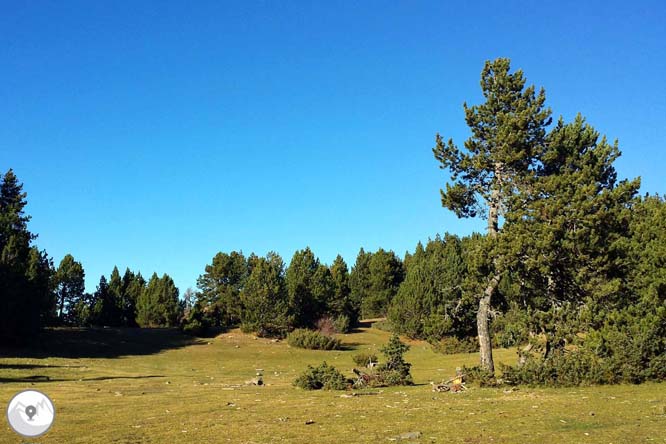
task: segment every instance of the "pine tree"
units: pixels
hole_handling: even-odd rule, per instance
[[[238,324],[240,320],[240,293],[249,274],[248,269],[248,263],[242,252],[233,251],[229,254],[219,252],[213,259],[212,263],[205,268],[205,273],[198,278],[197,285],[200,290],[198,297],[198,302],[209,321],[216,326],[228,326]]]
[[[37,237],[28,230],[27,224],[30,218],[24,211],[27,196],[12,169],[3,176],[0,186],[0,337],[14,341],[19,341],[27,339],[40,328],[42,318],[48,317],[50,294],[49,281],[52,267],[46,255],[31,247],[31,242]]]
[[[324,311],[325,307],[322,300],[327,295],[323,294],[314,295],[315,279],[320,266],[319,261],[308,246],[304,250],[300,250],[295,252],[287,269],[285,279],[290,309],[295,321],[295,326],[300,327],[311,327],[320,318]],[[325,289],[319,287],[318,291],[325,292]]]
[[[442,168],[451,171],[451,181],[441,193],[442,205],[455,213],[459,217],[483,217],[487,219],[489,244],[486,248],[492,256],[490,262],[493,269],[486,283],[478,291],[477,329],[481,353],[481,366],[490,371],[494,371],[489,323],[491,299],[499,283],[503,270],[502,258],[492,253],[493,243],[501,233],[500,216],[510,214],[516,202],[514,195],[523,195],[525,182],[532,176],[540,153],[545,145],[546,128],[550,123],[550,109],[544,107],[546,94],[542,88],[537,95],[533,86],[526,87],[522,71],[510,72],[510,60],[502,58],[486,62],[481,75],[481,89],[486,100],[482,105],[468,107],[464,104],[466,122],[473,135],[464,142],[464,150],[457,147],[451,139],[446,143],[438,133],[433,151]]]
[[[404,278],[404,269],[401,259],[392,251],[386,251],[380,248],[379,250],[371,255],[368,265],[369,279],[369,287],[361,304],[362,313],[365,318],[376,317],[383,317],[387,315],[389,306],[391,301],[397,293],[399,287]]]
[[[136,306],[138,298],[145,288],[146,283],[140,273],[135,274],[127,267],[122,279],[122,325],[133,327],[137,326],[136,320],[137,312]]]
[[[369,295],[371,287],[370,264],[372,253],[367,252],[361,247],[351,271],[349,279],[350,291],[350,297],[352,302],[352,306],[357,309],[360,317],[362,314],[362,302],[367,299]]]
[[[505,261],[525,284],[521,292],[528,306],[533,310],[533,333],[545,334],[548,339],[546,352],[552,352],[554,346],[562,347],[566,340],[573,341],[582,329],[601,325],[608,310],[619,309],[626,305],[631,296],[626,284],[630,264],[627,244],[631,211],[640,180],[619,181],[613,163],[621,155],[616,143],[610,144],[579,115],[573,122],[565,124],[561,118],[548,136],[537,173],[529,185],[531,193],[514,206],[515,210],[506,215],[505,236],[499,244],[500,253],[505,257]],[[587,318],[585,328],[579,324],[581,315]]]
[[[468,303],[463,298],[462,289],[467,267],[462,250],[462,241],[456,236],[447,234],[442,240],[438,235],[435,240],[430,240],[425,249],[420,242],[410,260],[405,279],[400,286],[397,295],[393,300],[389,312],[389,319],[394,331],[405,334],[412,338],[429,339],[436,341],[447,335],[463,337],[471,335]]]
[[[294,320],[289,314],[289,304],[285,282],[284,271],[284,263],[278,254],[270,252],[265,258],[254,257],[252,264],[252,271],[241,294],[242,307],[241,314],[241,327],[243,331],[256,333],[263,336],[284,336],[292,325]]]
[[[100,326],[109,325],[109,313],[112,300],[109,292],[108,283],[106,278],[103,274],[100,278],[99,282],[90,302],[91,307],[90,320],[89,318],[91,324]]]
[[[137,322],[140,327],[172,327],[177,325],[179,320],[181,308],[178,299],[179,292],[173,281],[166,273],[161,278],[154,272],[147,285],[139,297],[137,303]]]
[[[67,254],[61,261],[55,274],[58,309],[58,318],[61,324],[79,324],[75,311],[75,307],[83,297],[85,290],[85,275],[83,267],[81,263],[76,261],[71,254]]]
[[[342,256],[338,255],[331,265],[330,270],[333,286],[332,298],[329,304],[329,312],[336,316],[343,315],[348,317],[350,325],[353,326],[358,323],[360,312],[360,304],[356,304],[351,296],[350,281],[350,277],[347,265]]]

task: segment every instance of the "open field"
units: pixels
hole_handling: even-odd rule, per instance
[[[44,339],[48,352],[5,351],[0,359],[0,399],[4,407],[13,394],[28,387],[44,391],[54,400],[57,411],[56,421],[50,432],[34,442],[46,443],[371,443],[388,442],[406,432],[421,432],[421,438],[401,442],[452,443],[595,443],[666,442],[666,384],[554,389],[535,389],[523,387],[516,391],[472,388],[463,394],[433,393],[427,382],[449,378],[457,365],[476,363],[477,355],[436,355],[426,343],[414,342],[406,360],[412,363],[416,386],[368,390],[356,397],[341,397],[345,392],[307,392],[292,387],[292,380],[308,365],[326,360],[351,376],[352,354],[365,349],[377,350],[389,337],[388,333],[369,327],[341,337],[350,349],[345,351],[307,351],[288,347],[286,343],[260,339],[234,331],[206,340],[190,339],[170,330],[105,330],[87,331],[57,330],[47,332]],[[0,443],[24,443],[3,420]],[[247,386],[242,383],[255,376],[256,369],[263,369],[266,387]],[[515,351],[499,349],[496,360],[509,363],[515,360]]]

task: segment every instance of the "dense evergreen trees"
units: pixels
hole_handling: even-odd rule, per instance
[[[475,311],[470,298],[463,299],[463,286],[468,267],[463,252],[463,244],[466,240],[447,234],[443,239],[438,236],[427,243],[425,249],[419,242],[413,255],[409,256],[405,279],[392,302],[389,312],[389,319],[396,332],[402,333],[413,338],[429,339],[436,341],[445,336],[455,336],[466,337],[474,334],[472,315]]]
[[[237,324],[240,320],[240,294],[249,275],[250,270],[248,263],[242,252],[233,251],[229,254],[220,252],[213,259],[211,264],[205,266],[205,273],[198,278],[197,285],[200,290],[197,300],[200,307],[205,307],[208,322],[217,327]]]
[[[386,316],[390,302],[397,293],[399,287],[404,277],[404,270],[403,263],[394,252],[381,249],[374,253],[370,253],[361,248],[350,276],[351,299],[355,301],[360,301],[361,314],[363,318],[381,317]]]
[[[138,297],[136,304],[136,321],[140,327],[170,327],[178,325],[181,308],[179,304],[179,290],[175,285],[171,277],[165,274],[161,277],[158,277],[157,273],[153,273],[145,288]]]
[[[253,259],[252,270],[248,278],[241,296],[242,305],[240,314],[241,328],[247,332],[254,332],[264,336],[284,336],[294,322],[294,318],[290,314],[290,310],[285,279],[284,262],[278,254],[270,252],[265,258],[261,257]]]
[[[27,202],[23,187],[11,168],[3,177],[0,186],[0,338],[9,341],[19,341],[27,339],[38,330],[42,322],[51,320],[56,313],[51,288],[52,264],[45,252],[39,250],[31,242],[37,237],[29,231],[27,225],[31,217],[23,212]]]

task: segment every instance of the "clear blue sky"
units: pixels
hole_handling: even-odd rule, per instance
[[[146,276],[154,272],[171,274],[182,291],[192,285],[217,251],[278,252],[288,261],[295,250],[308,245],[328,264],[339,251],[352,266],[359,247],[392,249],[400,254],[439,232],[465,234],[482,227],[482,222],[460,221],[440,206],[438,192],[445,180],[430,152],[437,131],[462,143],[468,133],[463,120],[462,102],[480,103],[479,76],[485,59],[511,57],[514,68],[523,68],[530,83],[545,87],[554,115],[570,119],[579,111],[601,132],[618,141],[625,156],[616,164],[622,177],[642,176],[644,192],[664,192],[666,121],[666,5],[661,1],[631,2],[314,1],[310,2],[146,1],[3,1],[0,17],[0,169],[14,168],[28,193],[31,230],[39,234],[37,243],[58,261],[68,252],[84,263],[88,291],[115,265],[141,271]]]

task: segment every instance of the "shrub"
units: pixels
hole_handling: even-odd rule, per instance
[[[202,322],[196,319],[193,319],[186,322],[182,325],[182,332],[187,335],[196,336],[200,337],[206,335],[208,329]]]
[[[432,347],[435,352],[443,354],[470,353],[474,353],[479,351],[479,347],[477,338],[471,337],[460,338],[453,336],[442,337],[439,341],[431,342]]]
[[[335,317],[333,323],[334,328],[337,333],[348,333],[351,328],[351,324],[350,317],[346,315],[342,314]]]
[[[404,361],[404,354],[409,350],[409,346],[401,342],[398,335],[393,334],[386,346],[381,349],[386,359],[386,362],[378,366],[376,371],[378,380],[387,385],[411,385],[413,382],[410,372],[411,364]]]
[[[389,332],[393,332],[393,328],[389,320],[383,320],[381,321],[373,322],[371,327],[384,331]]]
[[[495,377],[493,373],[484,368],[479,366],[469,367],[463,366],[462,371],[466,382],[477,385],[481,387],[490,387],[497,386],[498,382]]]
[[[372,362],[376,363],[378,362],[376,354],[370,353],[359,353],[352,356],[352,358],[355,364],[362,367],[367,367],[371,361]]]
[[[321,389],[328,390],[343,390],[347,388],[350,382],[334,367],[329,365],[324,361],[320,366],[316,367],[308,366],[304,373],[299,376],[293,383],[296,386],[306,390],[317,390]]]
[[[181,320],[181,329],[183,333],[194,336],[205,336],[210,334],[211,324],[205,313],[198,304],[195,304],[186,317]]]
[[[288,345],[300,348],[316,350],[338,350],[342,348],[341,340],[321,333],[320,332],[306,329],[296,329],[287,336]]]
[[[508,382],[515,384],[558,386],[572,386],[586,384],[638,383],[649,380],[662,381],[666,380],[666,307],[638,307],[606,313],[603,325],[588,332],[585,336],[577,337],[574,344],[552,350],[545,357],[541,354],[526,353],[524,365],[512,367],[503,367],[503,378]]]

